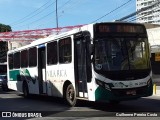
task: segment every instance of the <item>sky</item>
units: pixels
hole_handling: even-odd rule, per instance
[[[136,11],[136,1],[134,0],[57,0],[58,16],[58,25],[59,27],[70,26],[88,24],[95,22],[108,22],[116,20],[128,15]],[[0,0],[0,22],[1,24],[10,25],[12,29],[12,31],[31,30],[40,29],[52,28],[56,28],[56,0]]]

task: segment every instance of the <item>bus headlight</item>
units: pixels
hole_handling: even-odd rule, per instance
[[[110,91],[111,91],[110,86],[110,85],[104,82],[97,79],[95,79],[97,84],[102,87]]]
[[[110,91],[111,91],[110,86],[106,84],[105,83],[105,87],[104,85],[105,89],[106,89]]]
[[[151,83],[151,79],[150,78],[147,82],[148,87],[149,87]]]
[[[95,79],[97,84],[100,86],[103,86],[103,82],[97,79]]]

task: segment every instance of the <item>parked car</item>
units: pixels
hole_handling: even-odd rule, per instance
[[[8,89],[8,84],[7,86],[8,80],[7,79],[7,75],[0,75],[0,85],[2,89],[2,90],[7,91]]]

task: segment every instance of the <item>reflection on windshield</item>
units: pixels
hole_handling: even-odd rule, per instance
[[[94,55],[95,61],[95,69],[97,70],[110,71],[125,70],[142,69],[146,69],[149,67],[148,60],[149,57],[148,52],[147,40],[144,38],[108,38],[104,39],[97,39],[95,42],[95,57]]]

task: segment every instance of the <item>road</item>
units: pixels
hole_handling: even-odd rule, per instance
[[[73,116],[77,118],[78,119],[84,117],[83,119],[86,119],[86,117],[92,118],[92,119],[97,117],[102,119],[104,117],[108,117],[111,119],[115,119],[120,117],[123,120],[127,120],[134,117],[128,117],[130,116],[125,117],[121,117],[130,114],[136,114],[138,113],[142,115],[145,114],[153,115],[157,114],[160,118],[160,96],[153,96],[142,98],[136,100],[128,101],[121,102],[121,103],[117,105],[113,105],[106,103],[98,103],[83,101],[79,101],[79,104],[75,107],[69,107],[65,105],[62,99],[50,97],[33,96],[29,99],[23,98],[23,96],[14,91],[2,92],[4,91],[0,90],[0,111],[3,112],[5,111],[10,112],[21,113],[29,112],[33,113],[34,112],[39,113],[40,116],[37,117],[43,117],[41,118],[36,118],[32,117],[32,119],[43,119],[44,117],[48,119],[53,119],[51,118],[56,117],[58,119],[64,119],[65,117],[69,118]],[[158,117],[152,117],[153,118],[158,120]],[[138,119],[142,119],[145,117],[141,117]],[[15,114],[14,116],[15,118],[17,114]],[[151,117],[146,118],[151,119]]]

